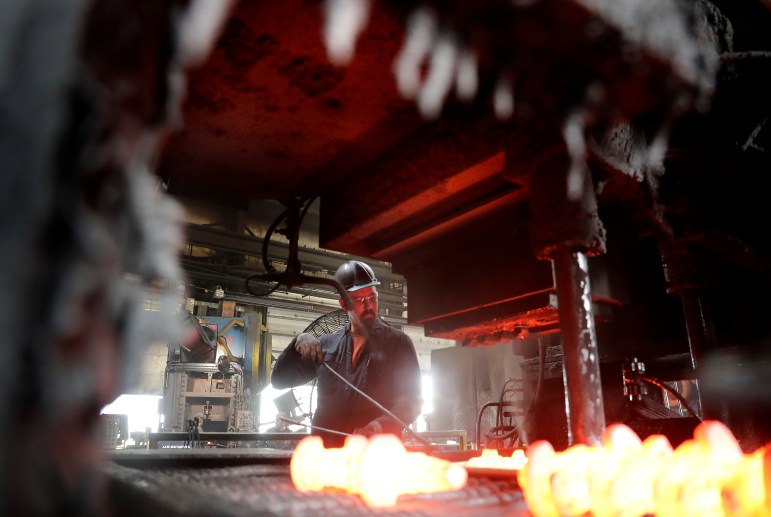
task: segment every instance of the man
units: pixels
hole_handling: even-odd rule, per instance
[[[318,403],[313,419],[314,426],[342,432],[369,436],[381,433],[391,433],[401,437],[402,426],[344,383],[325,367],[323,363],[328,364],[344,378],[392,412],[406,424],[413,422],[420,412],[421,398],[421,374],[415,350],[411,340],[405,333],[391,327],[378,317],[378,295],[376,286],[380,284],[371,268],[363,262],[353,260],[340,265],[334,277],[350,294],[353,307],[346,307],[342,299],[339,304],[347,311],[350,322],[347,327],[318,339],[307,333],[300,333],[277,359],[272,376],[273,387],[281,389],[300,385],[318,378]],[[323,437],[326,447],[340,447],[346,437],[314,429],[312,433]]]

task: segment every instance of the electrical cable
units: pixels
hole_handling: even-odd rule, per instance
[[[315,197],[295,201],[282,212],[270,226],[263,241],[262,252],[262,258],[266,273],[254,274],[245,279],[245,288],[249,294],[259,297],[267,296],[273,293],[283,284],[289,289],[295,286],[308,283],[332,286],[338,292],[346,307],[350,307],[352,302],[346,290],[334,279],[304,275],[301,270],[301,264],[297,258],[298,254],[299,228],[304,217],[315,199]],[[272,265],[268,256],[268,247],[272,234],[277,231],[286,235],[289,241],[289,252],[286,262],[286,269],[282,272],[278,272]],[[257,293],[252,290],[249,284],[255,278],[268,282],[276,282],[266,293]],[[288,218],[287,229],[276,230],[279,223]],[[295,214],[295,210],[299,205],[301,213]]]
[[[202,448],[200,438],[200,430],[198,426],[199,421],[197,416],[193,419],[188,421],[188,440],[185,444],[190,448]]]
[[[392,412],[383,406],[374,399],[355,386],[333,369],[328,363],[324,362],[323,365],[348,386],[394,420],[396,422],[413,438],[430,450],[434,449],[433,445],[421,437]]]
[[[540,398],[545,372],[545,358],[546,344],[542,342],[540,335],[537,339],[539,359],[539,369],[535,392],[529,403],[522,420],[522,430],[525,432],[527,421],[535,404]],[[523,441],[526,445],[529,441],[526,435],[522,435]]]
[[[675,397],[688,412],[694,417],[701,422],[703,422],[702,418],[689,404],[685,398],[678,391],[655,378],[641,376],[637,376],[636,379],[649,384],[660,388],[668,392]]]
[[[305,205],[302,210],[301,215],[300,213],[298,224],[301,224],[308,210],[312,204],[316,197],[310,197],[305,201]]]
[[[263,239],[262,248],[262,260],[266,273],[274,273],[277,271],[273,267],[268,255],[268,251],[271,238],[277,227],[287,216],[287,209],[284,209],[278,217],[272,222]],[[261,278],[265,275],[261,273],[251,275],[245,279],[245,288],[250,295],[261,297],[268,296],[277,290],[280,285],[279,281],[266,292],[264,293],[257,293],[252,290],[249,284],[252,279],[257,278]]]
[[[503,384],[499,398],[498,409],[496,413],[496,424],[493,428],[503,428],[503,407],[505,396],[507,392],[507,387],[514,379],[509,378]],[[502,445],[505,446],[505,443]]]
[[[276,283],[266,293],[257,293],[252,290],[249,284],[255,278],[264,278],[266,274],[276,274],[277,270],[273,267],[268,253],[270,241],[274,232],[276,232],[278,225],[288,217],[288,208],[285,208],[277,218],[272,222],[263,239],[262,248],[262,260],[266,273],[250,275],[245,281],[245,288],[251,295],[264,297],[269,295],[276,291],[281,285],[281,280],[276,280]],[[299,202],[302,207],[297,222],[298,229],[307,212],[315,199],[315,197],[310,197]],[[292,252],[290,250],[290,256],[287,260],[287,268],[291,267]],[[291,235],[286,235],[290,240],[290,248],[293,241]]]
[[[506,447],[506,440],[512,439],[512,446],[514,442],[513,436],[517,434],[518,428],[515,424],[514,426],[504,424],[504,407],[510,404],[505,401],[506,393],[516,393],[517,390],[508,387],[510,383],[515,383],[518,379],[510,378],[504,382],[499,399],[498,409],[496,415],[496,424],[490,431],[493,441],[500,442],[502,447]],[[500,431],[506,431],[501,435],[495,435]]]
[[[539,373],[535,391],[523,415],[522,424],[514,426],[514,428],[504,434],[492,437],[492,441],[500,441],[504,442],[518,433],[524,442],[528,442],[526,438],[523,434],[527,420],[535,404],[540,398],[545,372],[545,352],[546,346],[539,337],[538,341],[539,351]],[[503,405],[503,395],[507,392],[514,392],[507,388],[508,383],[517,379],[508,379],[503,385],[501,398],[499,403],[492,402],[485,405],[480,411],[477,421],[477,440],[479,443],[479,432],[481,425],[481,419],[482,413],[487,406],[500,404],[500,411],[502,411]],[[493,433],[506,428],[507,427],[502,425],[502,419],[497,425],[490,430]]]
[[[498,402],[489,402],[484,404],[478,413],[476,425],[475,434],[477,445],[478,450],[481,440],[480,434],[481,426],[481,419],[484,412],[486,408],[498,405]],[[485,445],[486,448],[487,442],[486,440]]]
[[[272,266],[272,264],[268,256],[268,250],[271,238],[278,225],[287,217],[287,209],[284,209],[278,217],[272,222],[263,239],[262,248],[262,255],[263,265],[266,271],[276,270]]]
[[[499,442],[505,442],[505,440],[511,439],[519,430],[519,426],[515,426],[502,435],[492,436],[491,439],[492,441]],[[511,426],[496,426],[491,429],[491,432],[495,432],[502,429],[506,429]],[[491,403],[494,405],[499,405],[499,403]]]
[[[475,431],[477,450],[482,441],[480,436],[481,426],[481,420],[484,412],[488,407],[497,406],[499,407],[499,411],[496,415],[496,425],[491,430],[491,431],[503,429],[502,416],[501,414],[504,403],[503,399],[506,393],[513,392],[515,391],[511,389],[507,389],[508,384],[517,380],[510,378],[504,382],[498,402],[489,402],[483,405],[478,414]],[[506,435],[501,437],[497,436],[492,438],[493,441],[499,441],[507,439],[513,436],[513,432],[511,432]],[[488,434],[488,440],[485,441],[485,448],[491,440]],[[515,427],[512,431],[517,431]]]

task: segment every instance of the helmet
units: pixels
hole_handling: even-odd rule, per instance
[[[355,291],[367,287],[380,285],[380,283],[376,278],[374,273],[370,266],[360,261],[355,260],[351,260],[342,264],[337,270],[335,274],[335,279],[348,291]]]

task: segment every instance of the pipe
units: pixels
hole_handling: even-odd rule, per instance
[[[601,436],[605,426],[604,404],[601,385],[598,350],[594,318],[592,308],[589,278],[588,260],[584,253],[572,250],[566,246],[557,246],[552,256],[552,262],[557,294],[560,326],[563,339],[563,372],[565,392],[566,412],[568,419],[568,440],[570,445],[578,443],[592,445],[601,443]]]

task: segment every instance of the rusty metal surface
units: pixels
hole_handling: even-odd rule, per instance
[[[379,509],[366,507],[357,496],[331,492],[301,493],[292,486],[288,465],[247,465],[218,468],[182,468],[176,467],[156,469],[129,468],[112,463],[105,468],[110,482],[110,510],[117,516],[153,513],[168,516],[242,516],[246,515],[285,516],[347,516],[370,515],[415,516],[529,516],[522,493],[511,478],[470,478],[466,487],[460,491],[431,494],[402,495],[395,507]]]
[[[171,179],[171,189],[178,194],[244,207],[254,198],[283,199],[301,193],[312,194],[321,184],[370,162],[380,154],[384,146],[397,142],[422,122],[408,102],[398,97],[389,64],[393,61],[401,40],[401,24],[399,19],[377,8],[372,13],[372,29],[364,34],[356,65],[346,68],[335,67],[328,59],[322,41],[323,13],[320,5],[299,0],[278,2],[239,2],[207,64],[192,73],[185,115],[186,129],[172,138],[160,167],[161,175]]]
[[[600,444],[605,424],[605,417],[600,372],[600,360],[594,319],[592,311],[588,264],[585,254],[560,247],[554,254],[554,266],[559,306],[560,326],[563,337],[566,409],[569,422],[569,441],[571,445],[579,443],[590,445]]]
[[[515,199],[497,206],[487,206],[477,211],[468,212],[446,224],[451,228],[435,228],[438,234],[431,235],[416,241],[407,241],[404,248],[390,258],[395,271],[404,274],[409,285],[409,318],[411,322],[424,323],[442,316],[459,313],[468,309],[515,298],[551,287],[551,273],[548,264],[537,261],[531,251],[527,225],[520,222],[528,209]],[[509,271],[528,271],[528,275],[510,275]]]
[[[442,146],[442,137],[456,138],[448,132],[431,132],[428,141],[413,132],[426,125],[411,102],[399,97],[391,66],[405,40],[406,11],[422,6],[389,1],[373,2],[372,16],[358,43],[354,59],[345,67],[335,67],[326,55],[321,36],[323,17],[319,5],[293,0],[278,3],[240,2],[209,61],[193,74],[185,116],[188,128],[172,139],[160,167],[173,192],[246,207],[253,198],[283,198],[337,189],[336,180],[361,182],[364,171],[416,172],[405,182],[394,182],[400,196],[419,184],[431,187],[445,170],[453,175],[501,151],[501,128],[469,119],[467,107],[453,99],[443,114],[458,110],[469,129],[463,150],[471,154],[488,147],[471,162],[455,145]],[[516,85],[517,108],[529,123],[548,112],[560,116],[583,102],[587,90],[595,82],[604,90],[599,113],[630,117],[664,111],[674,102],[689,104],[701,93],[709,92],[716,61],[714,49],[702,40],[692,3],[657,0],[649,2],[587,0],[523,2],[457,0],[450,2],[422,2],[436,10],[442,27],[479,55],[479,105],[489,114],[492,83],[509,74]],[[348,208],[366,214],[366,202]]]

